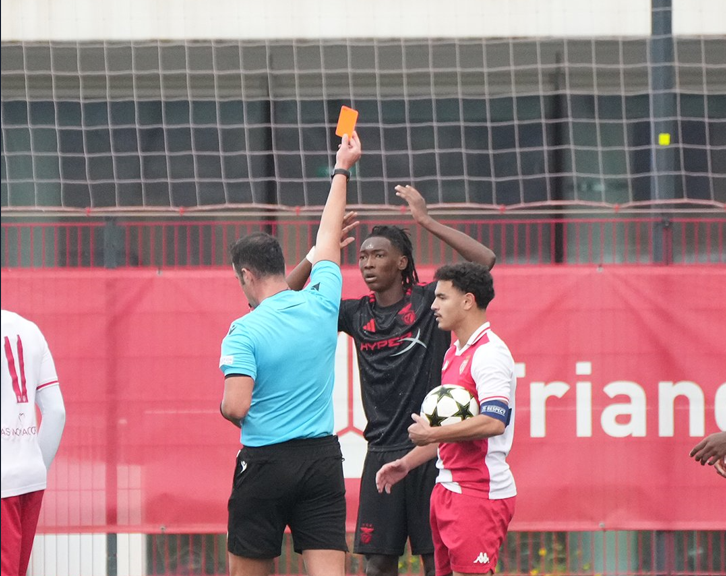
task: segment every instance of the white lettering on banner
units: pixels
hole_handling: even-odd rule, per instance
[[[689,436],[703,436],[705,432],[705,420],[704,416],[705,406],[703,390],[696,384],[689,381],[683,381],[675,383],[663,381],[659,383],[659,436],[666,437],[674,437],[674,422],[675,400],[679,395],[688,398],[689,410]]]
[[[601,417],[601,424],[604,431],[611,436],[620,438],[630,436],[643,438],[646,434],[646,396],[645,391],[639,384],[628,381],[616,381],[605,386],[603,390],[610,398],[620,395],[630,396],[631,403],[619,403],[608,406],[603,410]],[[620,415],[630,416],[630,421],[621,425],[617,420]]]
[[[546,433],[546,408],[545,404],[548,397],[553,396],[561,399],[569,389],[571,387],[566,383],[557,381],[545,384],[544,382],[532,382],[530,385],[530,396],[531,430],[530,435],[533,437],[545,437]]]
[[[576,414],[576,435],[579,437],[592,437],[592,383],[588,381],[576,382],[576,401],[577,405]],[[577,362],[575,368],[576,375],[581,376],[590,376],[592,373],[592,364],[589,362]]]
[[[646,437],[647,411],[647,394],[643,386],[636,382],[624,380],[617,380],[604,385],[601,391],[610,398],[626,396],[630,401],[610,404],[604,408],[600,416],[600,424],[603,431],[613,438]],[[700,437],[705,434],[706,400],[703,389],[695,382],[685,380],[680,382],[662,381],[658,382],[658,436],[672,438],[675,434],[676,403],[678,398],[685,400],[688,406],[688,434],[692,437]],[[546,438],[547,399],[552,398],[560,399],[570,392],[571,385],[562,381],[543,382],[535,381],[530,383],[530,436],[534,438]],[[593,384],[589,381],[577,381],[575,387],[575,433],[577,437],[593,437]],[[726,431],[726,382],[716,390],[714,401],[714,415],[717,427]],[[591,362],[576,362],[576,376],[588,376],[592,374]]]
[[[576,422],[576,436],[581,437],[592,437],[592,384],[589,382],[577,382],[576,387]]]
[[[718,389],[715,396],[715,418],[717,426],[722,430],[726,430],[726,383],[724,383]]]

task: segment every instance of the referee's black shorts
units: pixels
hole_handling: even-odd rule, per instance
[[[295,551],[300,553],[305,550],[347,550],[345,529],[346,509],[341,449],[336,436],[295,440],[262,447],[243,447],[238,454],[235,467],[232,491],[228,504],[228,551],[238,556],[257,559],[271,559],[280,555],[285,526],[290,526]]]
[[[410,540],[411,552],[415,555],[426,555],[434,553],[429,514],[431,493],[437,476],[436,459],[431,460],[410,471],[402,481],[393,486],[391,494],[378,493],[375,482],[376,473],[382,466],[406,455],[411,448],[397,450],[377,451],[369,449],[365,461],[361,481],[358,516],[354,547],[354,552],[358,554],[399,556],[403,554],[406,542]]]

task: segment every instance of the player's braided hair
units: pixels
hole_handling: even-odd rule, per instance
[[[404,290],[407,290],[418,284],[419,280],[415,265],[413,254],[413,246],[407,231],[397,226],[385,225],[377,225],[372,228],[368,238],[373,237],[381,237],[385,238],[407,258],[407,267],[401,272]]]

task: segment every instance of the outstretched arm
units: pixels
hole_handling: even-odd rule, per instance
[[[387,464],[381,467],[376,475],[376,485],[379,493],[385,492],[391,494],[391,487],[407,476],[409,471],[434,458],[437,454],[438,444],[430,444],[426,446],[417,446],[403,457]]]
[[[338,174],[333,177],[329,194],[323,212],[317,235],[315,251],[313,258],[313,265],[319,261],[328,260],[340,265],[340,242],[347,199],[347,180],[345,175]],[[335,169],[350,170],[361,156],[361,144],[356,131],[350,138],[345,133],[336,156]]]
[[[287,283],[292,290],[303,290],[311,272],[314,253],[314,246],[303,260],[290,272],[286,279]],[[349,235],[353,229],[359,226],[360,222],[356,220],[358,213],[354,211],[345,214],[343,221],[343,226],[340,239],[340,250],[346,247],[356,239]]]
[[[409,437],[416,446],[426,446],[443,442],[462,442],[487,438],[503,434],[505,430],[505,424],[500,420],[481,414],[454,424],[434,427],[430,426],[426,418],[414,413],[412,417],[415,423],[408,427]]]
[[[448,226],[442,224],[431,217],[428,213],[425,201],[419,192],[410,185],[403,186],[399,185],[395,188],[397,196],[401,197],[408,203],[414,220],[420,225],[450,246],[467,260],[484,265],[491,269],[496,261],[496,256],[492,250],[465,234]]]
[[[303,289],[312,269],[312,252],[310,252],[286,277],[286,282],[291,289],[298,291]]]

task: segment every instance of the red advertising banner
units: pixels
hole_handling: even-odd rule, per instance
[[[514,446],[509,459],[519,490],[513,530],[726,529],[723,507],[726,481],[688,457],[689,451],[704,434],[726,429],[726,267],[557,267],[495,267],[496,297],[488,311],[493,328],[508,344],[519,366]],[[51,471],[39,530],[47,532],[225,532],[227,503],[239,432],[217,413],[224,383],[218,367],[219,345],[231,321],[248,309],[238,284],[229,270],[122,270],[12,270],[2,272],[2,306],[36,321],[46,335],[55,358],[67,407],[67,426],[58,456]],[[357,505],[357,490],[365,447],[360,431],[364,425],[353,349],[348,338],[341,335],[336,366],[336,428],[344,450],[349,491],[349,527],[354,522]],[[344,287],[348,298],[366,293],[358,269],[346,269]],[[431,278],[434,270],[422,268],[421,278]]]

